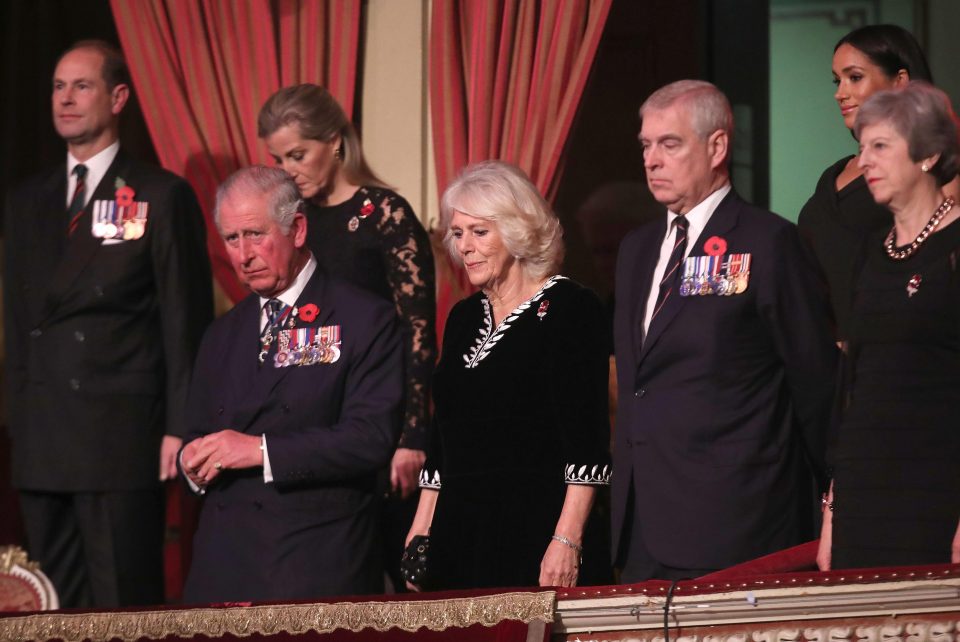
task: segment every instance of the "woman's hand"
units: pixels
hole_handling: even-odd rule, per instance
[[[951,553],[951,563],[956,564],[960,563],[960,521],[958,521],[958,526],[956,531],[952,542]]]
[[[820,538],[816,557],[816,561],[819,571],[826,571],[831,570],[832,560],[832,518],[833,488],[832,483],[829,492],[826,497],[822,512],[822,525]]]
[[[416,513],[404,543],[404,550],[408,546],[413,538],[418,535],[429,535],[437,499],[439,491],[430,489],[422,489]],[[417,592],[421,590],[419,586],[413,584],[407,581],[406,585],[409,590]]]
[[[577,583],[579,568],[579,552],[563,543],[552,539],[541,562],[539,581],[539,586],[551,586],[574,587]]]
[[[425,451],[398,447],[391,461],[390,474],[391,491],[404,499],[409,497],[418,489],[418,478],[426,458]]]
[[[827,571],[831,570],[832,554],[832,523],[825,518],[823,524],[816,557],[817,566],[820,571]]]

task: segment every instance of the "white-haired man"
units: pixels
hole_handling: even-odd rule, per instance
[[[395,311],[389,303],[325,275],[306,246],[306,224],[296,183],[280,169],[256,166],[237,171],[218,189],[215,220],[238,278],[254,292],[211,326],[202,343],[189,396],[186,444],[180,455],[181,468],[193,488],[205,495],[184,597],[189,602],[288,600],[383,591],[383,571],[377,534],[376,474],[389,463],[399,437],[403,371]]]

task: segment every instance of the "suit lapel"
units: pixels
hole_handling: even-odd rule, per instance
[[[35,296],[30,297],[31,306],[29,312],[33,323],[38,324],[45,309],[50,286],[62,260],[66,244],[67,211],[66,200],[66,164],[61,164],[42,184],[38,196],[36,212],[16,212],[15,216],[30,216],[29,220],[23,222],[23,225],[33,230],[29,236],[37,246],[31,247],[32,253],[30,262],[32,274],[37,290]]]
[[[722,236],[726,234],[736,225],[740,202],[732,189],[714,211],[700,235],[691,247],[688,256],[695,256],[704,255],[703,246],[706,240],[714,236]],[[674,292],[665,303],[662,310],[651,323],[647,335],[644,339],[638,360],[638,368],[666,329],[685,305],[684,297],[680,297],[678,293]]]
[[[638,358],[641,352],[644,339],[643,332],[643,321],[645,314],[647,302],[651,291],[655,268],[659,257],[660,245],[666,232],[668,216],[664,214],[659,218],[659,222],[652,226],[649,239],[641,245],[650,249],[646,252],[638,252],[635,258],[633,289],[631,300],[636,301],[636,308],[632,313],[632,321],[630,327],[635,354]]]
[[[41,317],[41,321],[51,315],[69,288],[99,250],[102,240],[93,236],[91,232],[92,208],[95,200],[114,200],[116,190],[115,183],[117,178],[125,173],[128,167],[127,157],[120,150],[79,217],[75,232],[67,239],[64,253],[52,277]],[[66,235],[65,213],[58,232],[62,237]],[[65,202],[65,174],[62,200]],[[67,206],[61,206],[65,212]]]
[[[235,410],[233,418],[233,428],[242,432],[247,430],[260,414],[269,396],[280,383],[285,378],[299,366],[283,367],[275,367],[273,361],[273,351],[262,364],[260,364],[251,378],[252,382],[241,402]],[[329,320],[333,313],[333,304],[326,300],[327,280],[319,265],[296,302],[296,307],[300,308],[307,303],[315,303],[321,311],[313,323],[306,324],[297,319],[295,327],[321,327]],[[255,345],[259,331],[260,307],[256,306],[256,322],[243,324],[256,330],[253,337],[253,345]],[[245,328],[241,334],[246,337],[248,332]]]

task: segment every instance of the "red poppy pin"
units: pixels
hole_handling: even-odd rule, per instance
[[[309,303],[300,307],[298,317],[302,321],[308,323],[315,321],[320,311],[317,305]]]
[[[116,202],[119,207],[127,207],[133,205],[135,194],[135,190],[128,185],[123,185],[116,190],[115,195]]]
[[[721,237],[716,236],[712,236],[704,243],[704,252],[709,256],[720,256],[727,252],[727,241]]]
[[[360,218],[365,218],[372,214],[375,208],[373,204],[369,198],[364,200],[364,201],[362,206],[360,210]]]

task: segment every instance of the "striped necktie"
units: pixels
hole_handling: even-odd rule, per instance
[[[76,185],[67,211],[68,229],[68,236],[71,236],[75,231],[84,207],[86,198],[85,179],[88,169],[84,164],[77,164],[71,172],[76,176]]]
[[[669,258],[666,269],[659,285],[659,293],[651,319],[651,324],[659,313],[670,296],[675,296],[680,284],[680,269],[686,249],[689,222],[684,215],[679,215],[673,221],[676,231],[673,249]]]

